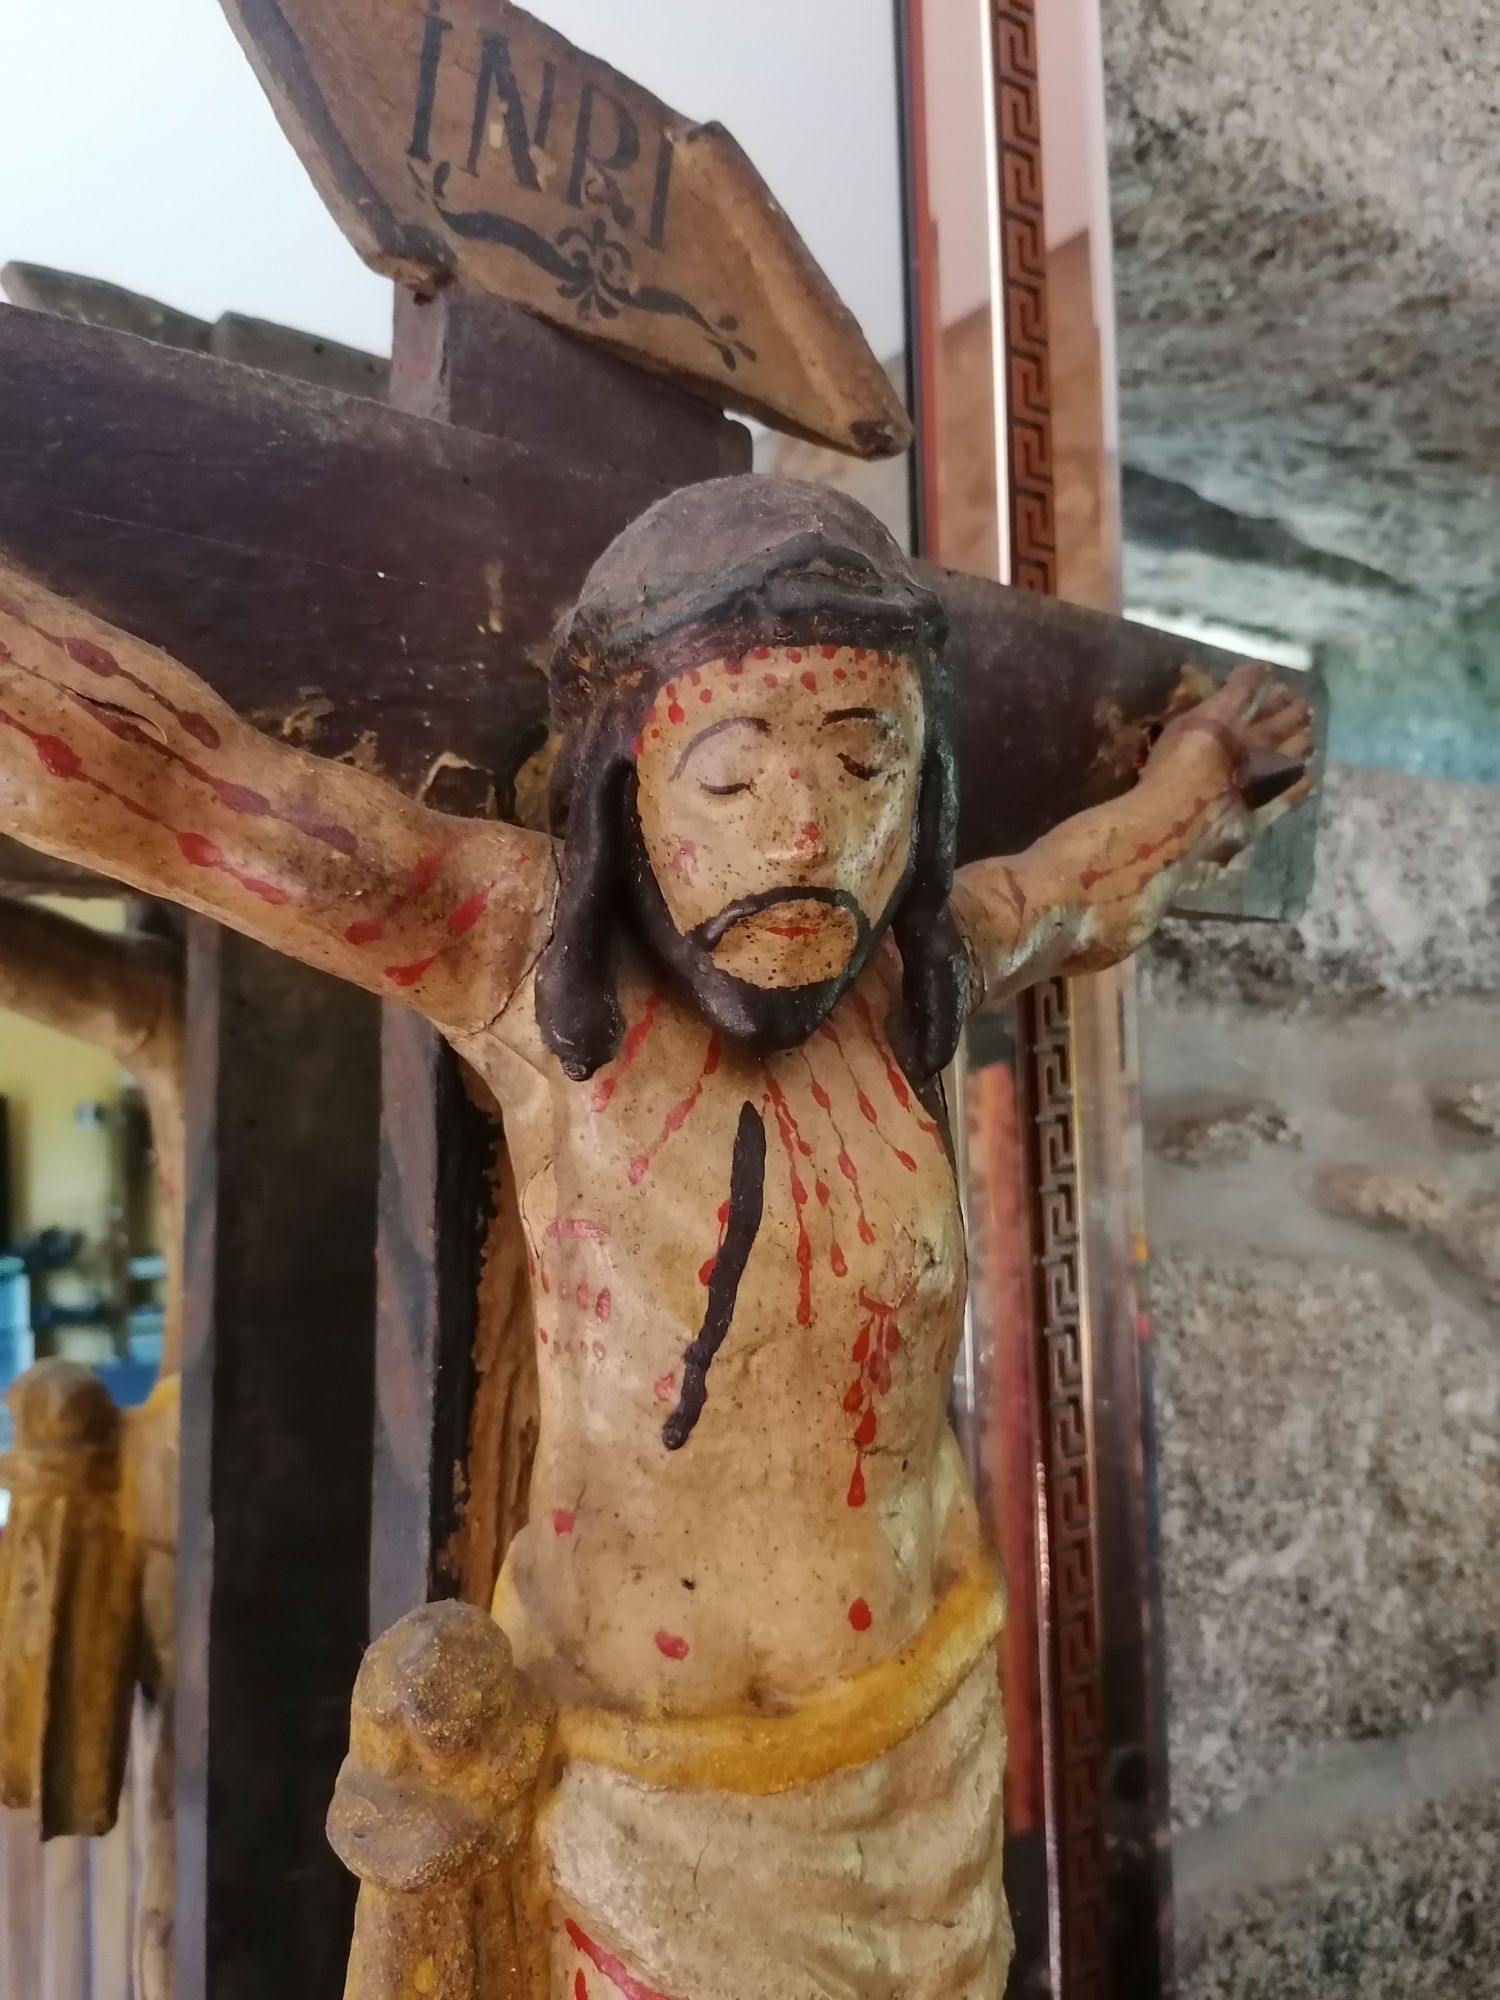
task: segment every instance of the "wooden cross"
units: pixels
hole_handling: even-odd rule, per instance
[[[665,490],[747,465],[748,443],[726,406],[866,454],[900,446],[906,423],[858,333],[730,140],[694,127],[519,12],[463,0],[423,13],[408,0],[243,0],[230,11],[306,165],[362,253],[400,280],[390,407],[23,311],[0,315],[0,551],[49,587],[176,656],[261,727],[373,769],[447,811],[520,816],[545,738],[545,647],[552,623],[609,537]],[[347,1691],[365,1634],[433,1593],[488,1594],[527,1414],[495,1296],[508,1281],[506,1215],[492,1218],[497,1140],[432,1031],[210,926],[197,926],[189,954],[190,1306],[184,1392],[177,1993],[337,1992],[352,1892],[322,1845],[321,1821],[344,1740]],[[1143,748],[1196,672],[1219,676],[1233,663],[1201,647],[971,579],[928,571],[948,610],[960,712],[962,857],[1017,851],[1056,821],[1131,784]],[[1275,916],[1293,907],[1307,868],[1307,834],[1293,826],[1219,897],[1224,911]],[[295,1711],[301,1742],[294,1769],[281,1730]],[[504,1432],[513,1448],[503,1465],[482,1450]]]

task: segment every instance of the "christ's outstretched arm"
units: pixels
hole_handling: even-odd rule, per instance
[[[0,564],[0,832],[216,918],[304,961],[411,1004],[443,1028],[462,1033],[484,1026],[504,1006],[545,939],[555,874],[549,841],[522,830],[436,814],[368,775],[275,742],[245,722],[184,667]]]
[[[1308,705],[1261,667],[1239,667],[1214,695],[1167,726],[1135,787],[1124,796],[1064,821],[1019,856],[978,861],[958,871],[952,903],[973,963],[973,1005],[1005,997],[1045,977],[1093,972],[1122,960],[1144,942],[1181,889],[1231,860],[1270,822],[1304,798],[1308,782],[1295,768],[1312,753]]]

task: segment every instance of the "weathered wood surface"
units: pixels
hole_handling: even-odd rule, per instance
[[[463,1572],[463,1533],[470,1490],[468,1467],[475,1386],[476,1312],[496,1155],[503,1143],[497,1119],[470,1099],[457,1058],[431,1027],[408,1009],[389,1003],[383,1010],[381,1065],[382,1104],[376,1334],[377,1399],[370,1562],[370,1628],[376,1635],[427,1599],[458,1594]]]
[[[692,124],[634,83],[506,0],[451,0],[441,13],[414,0],[225,0],[225,10],[320,194],[361,255],[376,268],[422,291],[447,281],[507,299],[692,387],[718,405],[743,409],[863,457],[887,456],[910,442],[906,416],[856,324],[748,159],[721,126]]]
[[[188,1087],[190,1161],[178,1595],[176,2000],[338,2000],[352,1919],[353,1887],[324,1841],[323,1818],[347,1737],[347,1704],[367,1632],[367,1559],[370,1513],[379,1008],[372,1000],[227,931],[201,921],[190,928]]]
[[[110,334],[13,309],[0,315],[0,549],[47,584],[188,663],[244,714],[324,754],[349,756],[452,811],[506,810],[518,768],[545,740],[547,638],[586,561],[663,487],[600,458],[560,455]],[[958,708],[962,859],[1015,850],[1073,810],[1132,782],[1144,725],[1163,715],[1188,661],[1221,678],[1233,661],[1197,643],[922,565],[949,608]],[[1223,878],[1213,908],[1264,915],[1289,914],[1310,869],[1313,812],[1306,809],[1270,836],[1246,870]],[[523,376],[499,417],[523,432],[530,385]]]
[[[134,335],[167,346],[261,369],[343,393],[385,400],[389,364],[377,354],[246,314],[226,312],[215,321],[206,321],[153,298],[85,275],[23,262],[0,265],[0,292],[16,305],[87,325]]]

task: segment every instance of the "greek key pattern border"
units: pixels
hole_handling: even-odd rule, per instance
[[[1030,1102],[1028,1184],[1034,1247],[1038,1369],[1043,1401],[1051,1601],[1056,1823],[1064,2000],[1104,2000],[1108,1990],[1108,1885],[1103,1823],[1103,1670],[1098,1611],[1098,1547],[1080,1235],[1080,1189],[1068,982],[1049,979],[1026,996],[1020,1020]],[[994,0],[992,17],[1005,370],[1011,581],[1019,587],[1055,596],[1057,576],[1036,0]]]

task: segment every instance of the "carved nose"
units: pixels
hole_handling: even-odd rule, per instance
[[[826,857],[827,845],[825,836],[817,821],[809,819],[800,825],[793,843],[793,852],[801,859],[820,859]]]

